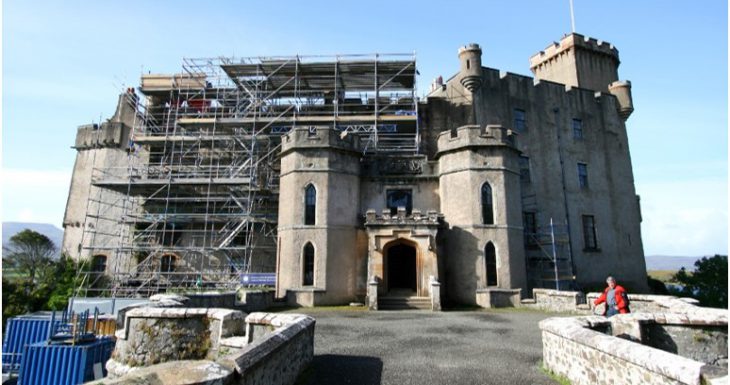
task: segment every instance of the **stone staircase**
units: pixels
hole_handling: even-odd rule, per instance
[[[417,297],[413,296],[409,297],[391,297],[387,296],[378,298],[378,310],[411,310],[415,309],[420,310],[431,310],[431,299],[428,297]]]

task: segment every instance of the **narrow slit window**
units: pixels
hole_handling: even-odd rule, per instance
[[[481,190],[481,196],[482,216],[483,224],[494,224],[493,202],[492,197],[492,191],[491,186],[487,183],[483,183]]]
[[[307,243],[304,247],[303,252],[303,286],[314,286],[314,257],[315,259],[314,248],[311,243]]]
[[[310,184],[306,187],[305,192],[305,218],[304,225],[315,225],[316,209],[316,190],[314,186]]]
[[[486,284],[488,286],[498,286],[497,272],[496,251],[494,246],[492,242],[488,242],[485,248],[484,254],[485,258]]]

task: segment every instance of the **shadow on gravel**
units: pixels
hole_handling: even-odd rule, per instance
[[[333,384],[380,385],[381,379],[383,364],[381,359],[376,357],[339,355],[326,354],[324,355],[315,355],[313,361],[307,370],[302,373],[297,380],[296,385],[309,385],[320,384],[324,385]]]

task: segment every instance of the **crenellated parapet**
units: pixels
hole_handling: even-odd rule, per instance
[[[535,68],[544,65],[548,62],[555,59],[559,55],[571,50],[584,50],[604,55],[614,60],[618,66],[619,62],[619,51],[610,43],[581,35],[582,34],[573,33],[567,35],[558,42],[554,42],[543,50],[536,54],[530,57],[530,67],[535,73]]]
[[[414,208],[409,215],[406,211],[405,207],[399,207],[395,214],[391,214],[390,209],[384,209],[380,215],[373,209],[367,209],[365,216],[365,225],[368,226],[417,225],[438,226],[442,224],[444,215],[434,210],[429,210],[424,213]]]
[[[618,51],[612,44],[583,36],[579,34],[573,33],[564,36],[560,41],[549,46],[544,50],[530,57],[530,68],[537,78],[554,81],[564,84],[608,93],[608,85],[618,80],[618,68],[620,63]]]
[[[74,148],[78,150],[97,148],[122,148],[128,145],[130,134],[130,127],[120,122],[113,122],[109,121],[104,123],[100,126],[97,124],[90,124],[79,126],[77,132]]]
[[[292,130],[282,138],[282,155],[287,153],[295,149],[307,149],[330,148],[348,151],[361,152],[359,138],[355,135],[347,135],[345,132],[336,130],[328,126],[312,126],[310,127],[299,127]]]
[[[517,151],[515,142],[517,134],[511,130],[499,125],[488,125],[484,127],[477,125],[466,125],[453,130],[445,131],[440,134],[438,138],[438,149],[437,156],[450,152],[476,147],[498,146],[510,148]]]

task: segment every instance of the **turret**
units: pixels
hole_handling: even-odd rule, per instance
[[[575,32],[564,36],[560,41],[552,44],[543,51],[530,57],[530,68],[537,78],[596,91],[608,92],[608,85],[618,80],[619,52],[612,44],[583,36]]]
[[[633,105],[631,90],[631,81],[615,81],[609,85],[609,92],[615,96],[617,100],[618,104],[618,110],[619,114],[625,122],[634,110]]]
[[[461,65],[460,73],[463,75],[460,83],[472,93],[479,89],[482,83],[482,69],[481,60],[482,50],[478,44],[473,43],[462,47],[459,49],[458,54]]]

